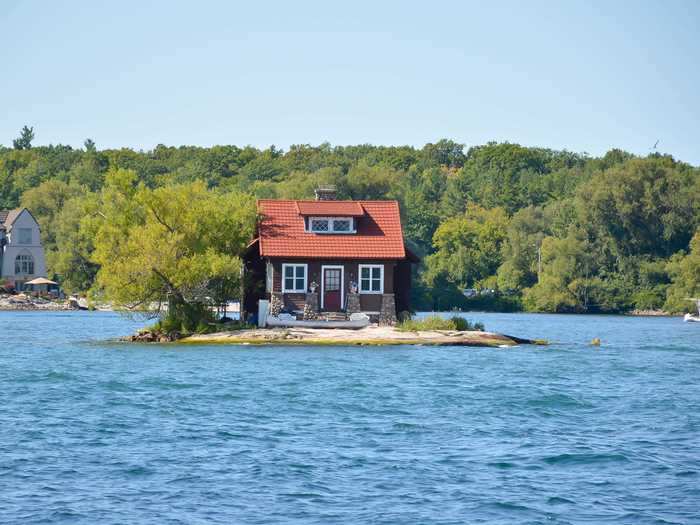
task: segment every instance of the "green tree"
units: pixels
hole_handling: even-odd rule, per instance
[[[64,290],[70,293],[80,293],[88,291],[94,284],[99,265],[93,261],[94,243],[97,232],[103,221],[102,204],[99,193],[86,193],[67,200],[60,211],[56,216],[53,228],[56,240],[56,249],[47,253],[47,263],[52,272],[57,275]]]
[[[476,205],[470,205],[463,215],[444,221],[437,229],[433,238],[435,253],[426,258],[425,280],[430,284],[435,284],[443,280],[460,287],[472,286],[494,274],[502,261],[501,252],[503,243],[506,237],[508,222],[508,218],[503,208],[485,209]]]
[[[688,299],[694,298],[695,299],[700,298],[700,230],[695,233],[690,245],[690,251],[686,256],[682,253],[675,254],[669,261],[667,268],[672,280],[672,285],[668,288],[666,301],[664,307],[667,311],[674,312],[691,312],[695,310],[695,304]]]
[[[113,190],[118,193],[116,202],[104,211],[104,220],[97,233],[93,260],[100,265],[96,285],[115,306],[134,312],[161,311],[167,303],[167,319],[188,331],[194,330],[200,322],[210,317],[209,308],[214,304],[212,299],[222,288],[222,280],[230,281],[223,288],[230,291],[238,290],[241,266],[240,256],[253,233],[256,214],[253,199],[243,194],[208,191],[205,184],[201,182],[150,189],[141,185],[136,188],[134,173],[108,173],[110,179],[116,178]]]
[[[525,290],[524,301],[526,308],[531,311],[564,312],[585,311],[588,307],[591,288],[591,266],[589,245],[580,232],[573,232],[565,238],[545,237],[542,241],[541,249],[542,255],[542,269],[539,280],[534,286]]]
[[[33,127],[28,127],[25,125],[20,132],[20,136],[16,139],[13,140],[13,145],[14,149],[19,150],[26,150],[31,149],[33,139],[35,138],[34,129]]]
[[[39,224],[41,229],[42,244],[48,253],[57,250],[55,226],[57,216],[62,210],[66,201],[85,192],[84,188],[70,184],[58,179],[49,179],[23,193],[21,200],[21,205],[29,209]]]

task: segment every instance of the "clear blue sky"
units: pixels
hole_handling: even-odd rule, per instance
[[[658,138],[659,150],[696,165],[700,164],[700,1],[534,2],[302,2],[18,2],[4,0],[0,14],[0,144],[9,145],[23,124],[36,126],[36,144],[61,143],[79,146],[89,136],[101,147],[151,148],[157,144],[288,146],[296,143],[373,144],[422,144],[445,137],[473,146],[494,139],[600,155],[613,146],[646,155]]]

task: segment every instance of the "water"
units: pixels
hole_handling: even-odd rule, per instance
[[[700,523],[700,326],[675,319],[507,314],[471,314],[468,318],[483,321],[489,329],[555,341],[552,346],[497,349],[426,347],[353,348],[293,348],[145,346],[109,343],[104,340],[131,332],[139,324],[107,313],[5,313],[0,313],[0,521],[4,523],[271,523],[597,523]],[[599,349],[587,345],[594,336],[603,340]]]

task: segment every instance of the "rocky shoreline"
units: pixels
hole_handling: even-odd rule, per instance
[[[257,328],[197,335],[191,335],[181,338],[181,334],[154,333],[146,331],[124,339],[131,342],[171,342],[175,341],[179,344],[219,344],[242,345],[275,345],[290,346],[299,345],[322,346],[346,346],[350,345],[371,346],[404,345],[499,347],[510,347],[522,344],[548,344],[544,341],[527,339],[489,332],[477,331],[418,331],[414,332],[402,331],[390,326],[374,326],[358,329],[276,328],[257,329]]]
[[[36,310],[47,311],[56,311],[73,310],[76,308],[71,305],[69,301],[53,301],[37,297],[33,297],[22,294],[4,295],[0,296],[0,311],[32,311]]]
[[[625,315],[636,316],[661,317],[670,317],[674,315],[663,310],[632,310]]]

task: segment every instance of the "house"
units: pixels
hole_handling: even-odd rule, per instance
[[[17,290],[22,290],[24,283],[38,277],[46,277],[46,267],[44,253],[40,238],[40,229],[36,220],[25,207],[11,210],[0,210],[0,286],[13,287]]]
[[[244,258],[244,315],[257,312],[258,299],[269,299],[271,313],[282,311],[295,314],[304,319],[315,319],[327,312],[365,313],[374,321],[393,323],[399,312],[410,310],[411,265],[419,260],[405,247],[398,203],[394,201],[358,201],[336,200],[334,188],[316,189],[316,200],[258,200],[259,221],[256,238],[250,243]]]

